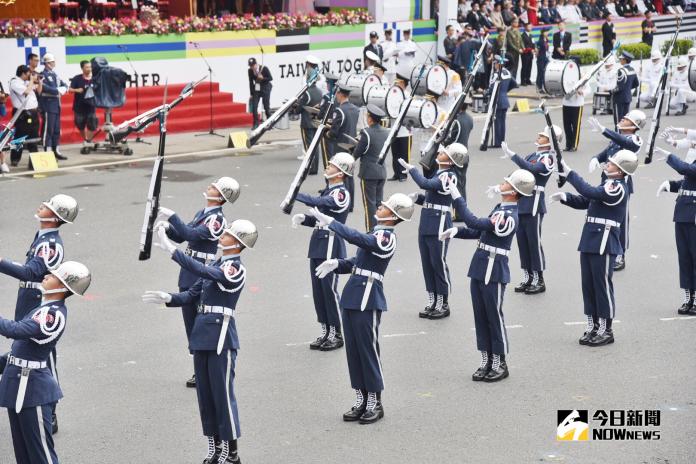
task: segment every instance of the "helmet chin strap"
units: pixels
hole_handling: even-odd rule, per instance
[[[550,149],[551,145],[551,143],[540,144],[537,142],[535,142],[536,147],[539,148],[545,148]]]
[[[41,291],[42,295],[46,295],[60,293],[65,293],[70,291],[67,288],[63,287],[57,289],[47,290],[41,285],[40,284],[39,290]]]
[[[375,213],[374,218],[379,222],[384,222],[388,221],[393,220],[395,221],[399,219],[398,217],[394,216],[383,218],[378,217]]]
[[[40,222],[58,222],[61,221],[57,218],[42,218],[36,214],[34,216],[35,220],[36,219]]]
[[[241,248],[241,245],[237,244],[234,245],[224,246],[218,243],[217,247],[219,248],[217,249],[225,250],[236,249]]]
[[[342,172],[338,172],[330,175],[324,174],[324,178],[328,180],[332,179],[342,174]]]
[[[216,197],[208,196],[204,191],[203,195],[206,200],[213,201],[224,201],[224,198],[221,196],[214,196]]]

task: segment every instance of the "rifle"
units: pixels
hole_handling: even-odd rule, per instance
[[[309,169],[314,159],[317,155],[317,149],[325,131],[330,127],[327,123],[329,116],[333,113],[333,109],[335,102],[335,94],[337,86],[332,89],[330,100],[322,119],[310,144],[303,158],[299,168],[295,176],[285,197],[280,206],[282,211],[286,214],[291,213],[298,194],[302,184],[308,175]]]
[[[166,121],[168,112],[192,94],[194,89],[205,77],[197,82],[191,82],[183,89],[178,97],[169,104],[166,103],[167,95],[167,87],[165,87],[164,98],[164,104],[146,113],[147,117],[141,117],[140,124],[143,128],[157,120],[159,121],[159,128],[160,134],[159,138],[158,153],[154,163],[153,170],[148,191],[148,198],[146,203],[144,221],[141,231],[139,260],[149,260],[151,253],[153,231],[159,208],[159,202],[163,170],[166,139]]]
[[[549,112],[545,105],[545,100],[542,100],[539,107],[544,114],[546,121],[547,126],[550,128],[550,132],[553,148],[556,153],[556,161],[558,168],[559,174],[564,172],[562,161],[562,154],[553,126],[550,116]],[[562,176],[559,176],[557,182],[558,187],[561,188],[566,182],[566,177]]]
[[[668,83],[666,87],[667,87],[668,99],[667,103],[666,112],[665,114],[668,116],[670,115],[671,105],[672,92],[671,85],[671,79],[673,75],[673,70],[671,65],[667,75],[667,81]]]
[[[17,121],[23,112],[28,100],[29,99],[25,98],[21,106],[17,110],[15,114],[11,119],[0,132],[0,152],[4,149],[6,145],[11,144],[15,132],[14,127]]]
[[[432,164],[432,158],[436,155],[436,151],[432,150],[434,145],[443,143],[450,132],[453,124],[463,105],[470,90],[473,85],[478,69],[482,63],[483,54],[488,43],[488,33],[483,39],[482,44],[475,58],[472,69],[465,82],[462,92],[457,98],[448,112],[447,118],[439,125],[422,150],[420,164],[427,168]]]
[[[319,76],[319,70],[316,68],[310,76],[307,81],[293,99],[289,100],[282,105],[265,121],[255,129],[251,131],[246,143],[248,149],[257,143],[264,133],[273,128],[276,123],[282,118],[307,90],[310,87],[315,84]]]
[[[648,138],[649,142],[644,162],[647,164],[651,163],[657,135],[659,130],[661,113],[664,101],[664,95],[668,77],[668,73],[670,69],[670,58],[678,36],[682,22],[682,17],[680,9],[675,9],[670,7],[671,11],[677,16],[676,20],[677,26],[669,45],[665,58],[665,62],[663,65],[662,74],[656,92],[655,106],[651,120],[651,125]],[[671,97],[671,89],[669,94]]]
[[[481,151],[487,151],[488,145],[488,140],[491,135],[491,130],[494,124],[495,118],[495,114],[497,110],[497,103],[499,91],[499,84],[501,80],[501,75],[503,68],[502,66],[496,75],[495,81],[491,90],[489,101],[487,114],[482,133],[480,148]]]
[[[618,40],[610,53],[591,68],[581,79],[576,82],[570,91],[566,93],[566,97],[575,93],[581,88],[587,84],[590,80],[602,67],[613,55],[620,45]]]
[[[643,58],[642,51],[641,49],[640,56],[641,61],[640,72],[640,83],[638,87],[638,92],[636,106],[635,108],[638,109],[640,108],[640,100],[642,92],[642,88],[643,68]]]

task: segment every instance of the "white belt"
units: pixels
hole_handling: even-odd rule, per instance
[[[534,188],[535,193],[534,194],[533,208],[532,212],[532,216],[536,216],[538,210],[538,206],[540,197],[539,192],[543,192],[546,188],[543,186],[539,186],[535,185]]]
[[[450,212],[451,208],[448,206],[425,202],[424,204],[423,202],[423,207],[426,208],[437,210],[445,212]]]
[[[354,267],[352,271],[353,274],[368,277],[360,307],[361,312],[365,310],[371,291],[374,281],[376,280],[381,282],[383,279],[383,275],[372,271],[366,270],[360,268]]]
[[[47,367],[47,362],[43,361],[31,361],[23,359],[10,355],[7,362],[10,364],[21,368],[20,378],[16,400],[15,409],[16,413],[18,413],[22,410],[28,382],[29,375],[31,370],[45,368]]]
[[[185,249],[185,254],[192,257],[197,258],[203,259],[207,261],[209,260],[213,260],[216,258],[216,254],[212,253],[206,253],[193,250],[190,248]]]
[[[199,313],[206,313],[223,314],[223,321],[218,341],[217,348],[217,355],[221,354],[230,320],[234,313],[234,309],[226,307],[221,306],[199,305],[198,309]]]
[[[618,222],[609,219],[586,216],[586,222],[604,225],[604,229],[601,241],[600,247],[599,254],[603,254],[605,249],[611,227],[619,227],[622,225]]]
[[[327,247],[326,260],[328,260],[332,258],[332,254],[335,237],[335,232],[332,230],[327,226],[315,226],[316,231],[317,230],[324,230],[329,232],[328,242]]]
[[[322,226],[318,225],[314,227],[316,228],[314,229],[321,230],[330,230],[328,226]]]
[[[535,185],[534,188],[535,191],[543,191],[545,190],[545,186],[541,186]]]
[[[484,282],[486,285],[489,283],[493,268],[495,257],[495,255],[508,256],[510,251],[503,248],[498,248],[478,242],[478,248],[488,252],[489,253],[488,260]]]
[[[685,196],[696,196],[696,191],[690,190],[685,190],[681,189],[678,191],[678,195]]]
[[[40,289],[41,287],[41,282],[34,282],[20,281],[19,284],[19,288],[23,288]]]

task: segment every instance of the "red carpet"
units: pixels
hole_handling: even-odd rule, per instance
[[[185,100],[169,113],[167,121],[167,133],[196,132],[207,132],[210,126],[209,103],[209,82],[203,82],[195,89],[194,94]],[[233,94],[219,91],[219,83],[213,82],[213,127],[225,135],[224,129],[243,126],[252,126],[252,115],[246,112],[246,104],[233,102]],[[74,125],[72,109],[72,94],[67,94],[61,100],[62,105],[61,124],[61,144],[80,143],[82,139]],[[139,109],[142,113],[163,103],[165,86],[139,88]],[[117,125],[126,120],[136,116],[136,89],[128,87],[126,91],[126,102],[123,107],[114,109],[112,113],[113,123]],[[186,84],[169,84],[167,92],[167,101],[173,101]],[[158,124],[154,123],[145,130],[146,135],[158,135]],[[97,109],[100,127],[104,120],[104,109]],[[11,106],[8,99],[8,117],[11,110]],[[97,140],[104,140],[103,134],[99,134]],[[134,133],[130,138],[136,138]]]

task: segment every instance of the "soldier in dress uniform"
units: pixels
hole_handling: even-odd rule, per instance
[[[317,319],[321,326],[321,335],[309,345],[312,350],[330,351],[342,347],[344,342],[341,333],[341,321],[338,304],[339,299],[337,289],[338,275],[334,273],[321,280],[315,275],[315,269],[324,261],[335,258],[344,260],[346,256],[345,243],[341,237],[324,227],[318,226],[315,218],[304,214],[295,214],[292,219],[293,228],[302,225],[314,228],[310,242],[308,254],[310,261],[310,274],[312,285],[314,303]],[[350,154],[341,152],[332,157],[324,173],[327,185],[318,198],[301,193],[297,194],[297,201],[311,207],[317,207],[322,213],[330,216],[341,223],[345,223],[348,215],[351,195],[345,185],[345,179],[353,175],[354,159]]]
[[[470,103],[470,97],[467,96],[465,101],[450,130],[446,143],[460,143],[468,149],[468,141],[474,125],[473,118],[467,110]],[[467,155],[464,165],[460,168],[455,166],[454,169],[458,176],[457,188],[466,202],[466,176],[468,168],[469,160]],[[455,222],[457,219],[455,214]]]
[[[367,231],[371,231],[376,222],[374,215],[378,207],[382,203],[384,186],[387,176],[385,167],[378,163],[378,156],[388,136],[389,131],[381,126],[381,120],[387,115],[378,107],[370,103],[367,107],[368,127],[361,131],[359,141],[353,152],[355,159],[361,161],[358,175],[361,179],[361,185],[365,218],[365,226]]]
[[[47,53],[43,56],[44,68],[41,73],[43,85],[38,100],[43,122],[41,133],[44,152],[51,148],[57,160],[65,160],[68,158],[62,154],[59,149],[60,141],[60,118],[61,110],[60,97],[66,93],[69,86],[54,72],[55,64],[54,55]]]
[[[322,103],[322,98],[325,92],[321,87],[318,81],[313,84],[302,94],[292,112],[300,115],[300,125],[302,140],[305,153],[310,145],[316,133],[316,129],[314,121],[314,115],[304,107],[317,107]],[[314,72],[319,72],[320,60],[311,55],[306,58],[306,69],[308,78]],[[324,156],[320,153],[315,158],[309,170],[309,174],[317,174],[318,170],[318,159]],[[316,149],[321,150],[321,144],[319,144]]]
[[[441,235],[441,239],[462,238],[470,239],[479,238],[477,248],[472,258],[468,274],[471,279],[470,286],[478,349],[482,357],[481,364],[472,376],[472,381],[497,382],[509,376],[508,368],[505,357],[509,351],[507,336],[502,308],[505,288],[510,279],[508,257],[514,235],[518,225],[518,200],[522,197],[531,197],[534,191],[534,174],[519,168],[505,179],[503,183],[493,188],[494,192],[501,195],[501,203],[497,204],[487,218],[478,218],[468,209],[466,201],[461,197],[457,189],[451,186],[449,191],[454,201],[454,206],[467,227],[449,229]]]
[[[43,278],[40,289],[42,297],[29,312],[17,321],[0,318],[0,335],[14,340],[0,382],[0,406],[8,409],[13,448],[17,464],[50,464],[59,463],[54,447],[52,417],[55,405],[63,396],[57,380],[49,365],[49,359],[64,332],[67,318],[66,299],[73,294],[84,295],[92,279],[89,270],[80,263],[68,261],[49,271]]]
[[[410,157],[413,141],[413,136],[410,128],[402,124],[393,140],[391,148],[392,158],[392,167],[394,174],[389,180],[392,181],[406,181],[406,175],[402,173],[402,169],[400,167],[399,160],[404,160],[410,164]],[[408,68],[401,64],[396,68],[396,78],[393,84],[402,89],[406,98],[410,93],[409,77],[405,75],[412,70]]]
[[[670,108],[678,110],[675,114],[675,116],[685,115],[688,108],[687,101],[692,101],[696,100],[696,92],[692,91],[689,82],[689,73],[688,69],[689,65],[689,61],[687,57],[683,56],[678,59],[676,71],[673,74],[670,81],[670,90],[675,92],[670,104]]]
[[[240,195],[240,186],[235,179],[228,177],[223,177],[210,184],[204,193],[206,204],[205,208],[198,211],[187,225],[173,210],[163,207],[159,208],[158,217],[165,222],[163,226],[166,230],[167,236],[176,243],[189,242],[184,254],[204,264],[214,261],[217,249],[217,243],[227,224],[221,207],[227,202],[234,203]],[[186,335],[189,343],[197,311],[195,304],[183,304],[182,313]],[[198,276],[183,267],[179,273],[178,286],[180,292],[185,292],[196,283]],[[188,388],[195,388],[196,384],[195,374],[185,383]]]
[[[546,289],[543,274],[545,267],[545,256],[541,240],[543,218],[546,214],[545,187],[551,174],[555,168],[555,159],[551,153],[552,147],[552,130],[558,142],[562,143],[563,133],[559,126],[554,125],[552,129],[548,125],[537,135],[535,143],[537,150],[523,159],[508,148],[507,144],[503,142],[503,151],[519,168],[529,171],[534,175],[535,183],[533,195],[529,197],[523,196],[518,201],[519,226],[516,235],[520,258],[520,262],[524,275],[523,281],[514,289],[516,293],[534,294],[543,293]]]
[[[507,94],[509,90],[516,88],[517,84],[512,75],[504,66],[509,60],[507,57],[503,58],[497,54],[494,58],[496,72],[491,73],[491,80],[488,90],[492,92],[494,80],[499,77],[499,82],[498,97],[494,122],[494,144],[491,148],[501,148],[501,143],[505,140],[506,128],[506,117],[510,104]]]
[[[161,223],[157,225],[159,241],[156,245],[171,254],[173,260],[184,269],[197,276],[196,282],[186,291],[172,294],[159,291],[148,291],[141,297],[145,303],[164,304],[169,307],[192,305],[197,308],[194,325],[189,340],[189,349],[193,352],[198,402],[204,436],[207,438],[207,454],[202,464],[240,463],[237,441],[241,435],[237,403],[234,392],[234,383],[237,352],[240,348],[234,315],[239,297],[246,281],[246,269],[239,258],[244,249],[253,249],[258,237],[257,227],[248,220],[238,219],[222,232],[217,247],[222,250],[222,257],[207,265],[178,250],[169,240]]]
[[[436,159],[439,169],[428,178],[422,175],[416,167],[400,160],[401,164],[416,183],[425,193],[414,193],[409,195],[415,203],[422,206],[418,235],[418,242],[426,291],[428,295],[428,304],[419,314],[420,318],[441,319],[450,316],[448,297],[451,291],[450,275],[446,260],[449,240],[441,241],[438,236],[452,227],[451,198],[448,188],[457,188],[458,178],[455,167],[462,168],[468,161],[467,148],[457,142],[440,149]]]
[[[567,181],[576,189],[579,195],[562,192],[554,193],[551,197],[552,201],[558,200],[573,208],[587,211],[579,246],[584,310],[587,320],[585,332],[579,340],[580,345],[601,346],[615,342],[611,323],[615,316],[615,303],[613,281],[614,262],[617,256],[623,253],[620,237],[621,222],[625,216],[629,193],[625,178],[634,174],[638,166],[638,159],[636,153],[623,149],[609,156],[604,171],[607,180],[602,180],[599,186],[593,187],[584,180],[563,161],[564,172],[558,174],[567,177]]]
[[[403,38],[399,43],[395,52],[397,56],[397,63],[401,66],[405,66],[408,68],[412,69],[414,65],[417,50],[417,46],[411,38],[411,30],[409,29],[402,30]]]
[[[14,317],[14,321],[22,321],[28,313],[40,304],[42,296],[41,283],[46,276],[63,262],[64,254],[63,242],[59,233],[60,226],[66,223],[71,224],[77,217],[79,210],[77,201],[69,195],[59,194],[42,203],[34,217],[39,221],[39,229],[26,255],[26,259],[23,265],[19,263],[0,258],[0,273],[19,279],[19,286]],[[56,353],[55,348],[48,353],[48,366],[58,383]],[[58,425],[54,404],[53,419],[53,434],[57,433]]]
[[[588,121],[595,131],[601,132],[604,136],[611,140],[609,144],[600,154],[590,160],[589,171],[592,172],[603,163],[607,162],[610,156],[622,149],[628,150],[638,154],[642,146],[643,141],[637,132],[644,127],[646,119],[645,114],[639,110],[632,110],[624,116],[617,126],[617,132],[605,128],[594,117]],[[625,269],[625,254],[629,247],[629,234],[630,216],[628,204],[630,197],[634,192],[633,180],[628,176],[627,183],[627,203],[625,211],[625,217],[621,222],[620,240],[623,253],[617,255],[613,270],[618,271]],[[603,180],[607,179],[603,172]]]
[[[349,101],[350,89],[344,86],[339,85],[336,95],[336,104],[333,112],[330,130],[326,132],[323,151],[324,155],[324,166],[328,168],[328,160],[332,158],[336,153],[343,151],[338,144],[351,144],[357,135],[357,125],[360,109]],[[354,195],[354,183],[352,177],[346,177],[344,181],[346,187],[349,193],[350,211],[352,211]]]
[[[325,226],[358,248],[356,256],[350,259],[329,259],[316,268],[317,277],[323,278],[334,272],[341,274],[351,274],[343,290],[340,302],[342,313],[346,351],[351,385],[356,395],[356,401],[351,409],[343,415],[343,420],[349,422],[358,421],[362,424],[374,423],[385,415],[381,400],[381,393],[384,388],[378,336],[382,313],[388,309],[382,283],[388,265],[396,250],[397,240],[394,228],[399,223],[410,220],[414,210],[413,201],[406,195],[397,193],[381,204],[376,213],[376,227],[367,233],[361,233],[342,224],[315,208],[307,214],[314,216],[318,225]]]
[[[613,94],[615,121],[619,121],[629,112],[632,100],[632,91],[640,85],[639,79],[634,69],[630,64],[634,57],[631,53],[623,50],[620,60],[621,66],[618,71],[617,76],[617,87],[614,89]]]

